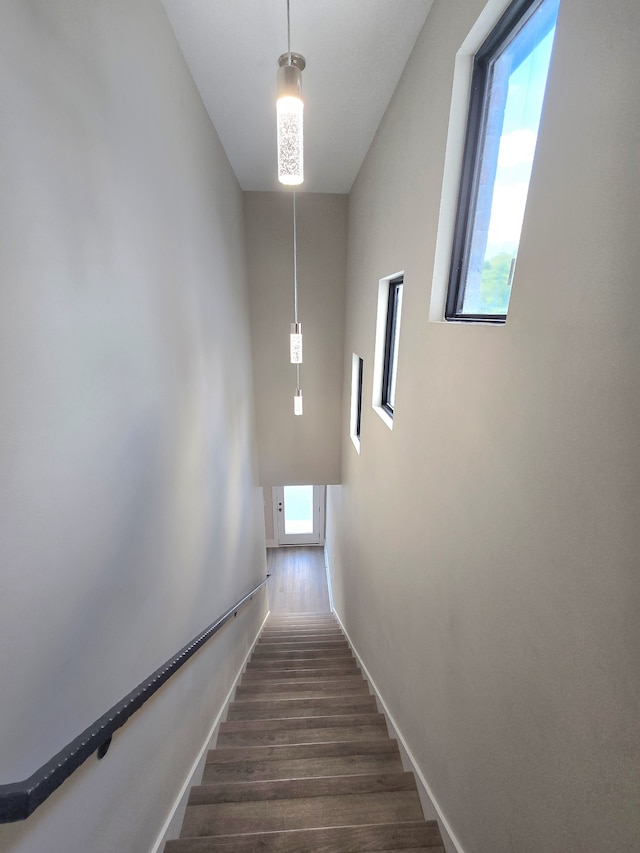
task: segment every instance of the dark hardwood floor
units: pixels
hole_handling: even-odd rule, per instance
[[[324,559],[324,549],[318,546],[291,547],[271,548],[267,550],[267,561],[268,571],[272,576],[268,584],[270,608],[272,614],[294,613],[330,613],[330,607]]]

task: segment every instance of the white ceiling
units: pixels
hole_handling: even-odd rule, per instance
[[[433,0],[291,0],[291,50],[305,55],[307,66],[301,78],[305,103],[305,181],[300,190],[346,194],[350,189],[428,13]],[[162,0],[192,75],[243,190],[274,190],[281,187],[276,178],[275,127],[275,106],[277,59],[287,48],[286,0]]]

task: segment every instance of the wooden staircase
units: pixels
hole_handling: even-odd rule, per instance
[[[295,614],[270,617],[252,655],[219,734],[216,748],[209,752],[201,785],[191,789],[180,839],[167,842],[164,853],[257,853],[355,853],[359,851],[445,853],[436,821],[424,821],[413,774],[403,771],[397,743],[388,736],[384,715],[380,713],[333,614]]]

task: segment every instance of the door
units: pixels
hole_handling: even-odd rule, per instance
[[[274,505],[274,527],[278,545],[318,545],[324,543],[324,486],[301,485],[303,486],[292,486],[274,487],[273,491]]]

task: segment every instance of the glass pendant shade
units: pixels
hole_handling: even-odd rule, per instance
[[[303,408],[302,391],[301,389],[297,389],[294,396],[294,415],[299,416],[303,415]]]
[[[277,139],[278,179],[282,184],[294,186],[301,184],[304,180],[303,157],[303,103],[301,93],[301,73],[305,66],[305,60],[300,54],[286,53],[279,57],[277,111]]]
[[[292,364],[300,364],[303,362],[302,351],[302,323],[291,323],[290,346],[290,360]]]

